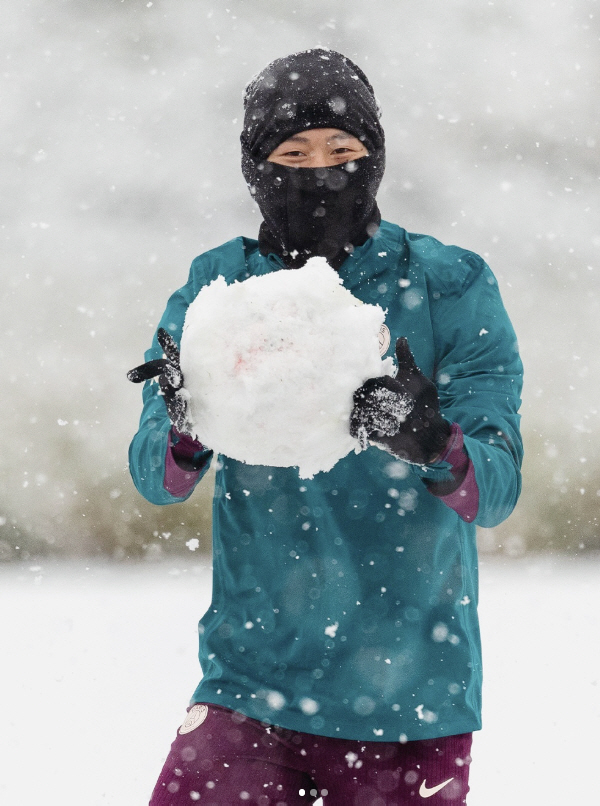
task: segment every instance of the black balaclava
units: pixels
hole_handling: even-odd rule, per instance
[[[291,269],[303,265],[310,256],[325,256],[334,268],[339,268],[350,252],[377,231],[381,218],[375,198],[385,167],[384,133],[379,121],[380,111],[371,86],[361,69],[345,56],[334,51],[318,48],[290,55],[272,62],[248,84],[244,96],[245,118],[241,137],[243,174],[264,218],[259,234],[259,246],[262,254],[277,253]],[[362,140],[369,154],[350,163],[322,168],[302,168],[282,166],[268,161],[268,157],[277,146],[293,134],[313,128],[337,128]]]

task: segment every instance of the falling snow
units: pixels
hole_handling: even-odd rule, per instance
[[[1,559],[19,556],[30,528],[49,550],[83,551],[114,551],[113,542],[143,511],[123,473],[126,447],[139,415],[139,395],[123,378],[148,345],[167,290],[182,284],[192,256],[237,234],[256,235],[257,215],[243,198],[237,157],[241,83],[268,58],[297,47],[298,35],[332,45],[361,40],[358,54],[382,97],[387,138],[402,155],[401,165],[390,162],[379,201],[383,214],[404,226],[483,253],[497,273],[527,364],[526,414],[535,457],[525,469],[525,495],[516,517],[543,545],[549,537],[579,550],[598,541],[594,446],[598,440],[598,231],[594,156],[597,151],[597,22],[588,0],[567,3],[477,2],[412,6],[348,3],[337,19],[317,0],[290,12],[276,2],[257,20],[254,6],[237,1],[199,13],[200,4],[81,4],[75,16],[70,3],[35,2],[4,4],[5,158],[3,357],[5,396]],[[0,691],[0,757],[9,773],[0,779],[0,802],[28,806],[44,802],[79,805],[83,791],[89,806],[129,806],[146,800],[181,713],[182,695],[196,684],[195,620],[209,600],[210,575],[191,539],[184,566],[48,565],[46,561],[0,568],[0,632],[6,652]],[[470,806],[588,803],[590,780],[576,771],[594,768],[597,752],[589,730],[600,718],[600,682],[597,675],[598,561],[592,556],[587,563],[530,559],[483,565],[481,609],[485,656],[485,731],[476,736]],[[507,540],[484,533],[482,540],[518,559],[526,545],[513,518]],[[168,539],[151,515],[144,536]],[[387,472],[392,480],[403,466],[395,462]],[[25,523],[16,541],[10,527]],[[484,343],[486,320],[476,323]],[[83,534],[82,516],[95,527]]]

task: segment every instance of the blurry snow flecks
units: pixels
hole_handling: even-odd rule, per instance
[[[365,70],[382,105],[388,160],[377,202],[385,219],[479,253],[493,269],[518,335],[526,369],[523,420],[527,445],[522,499],[512,519],[527,548],[599,549],[598,506],[600,460],[589,452],[587,465],[579,462],[600,434],[596,379],[600,376],[597,207],[598,93],[598,18],[592,0],[551,3],[540,1],[370,3],[348,0],[333,21],[331,5],[315,0],[297,4],[232,0],[225,4],[140,2],[81,3],[34,0],[4,4],[0,39],[4,57],[2,151],[3,340],[0,345],[4,382],[0,464],[5,524],[0,530],[0,557],[12,559],[36,553],[142,555],[157,512],[134,491],[125,467],[127,446],[140,418],[140,391],[123,380],[126,371],[142,361],[170,293],[184,284],[192,258],[238,235],[256,237],[261,218],[240,176],[239,155],[243,86],[274,57],[320,44],[344,52]],[[203,484],[183,510],[209,509],[210,484]],[[187,555],[185,540],[197,534],[196,526],[176,542]],[[210,545],[208,517],[202,525],[202,544]],[[33,480],[38,471],[48,479],[43,486]],[[483,315],[476,332],[489,327]]]

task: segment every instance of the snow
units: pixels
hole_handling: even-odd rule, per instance
[[[198,681],[196,622],[210,601],[210,561],[196,555],[189,563],[179,560],[134,565],[66,563],[0,566],[0,643],[3,649],[0,696],[3,725],[0,735],[0,802],[20,806],[57,802],[64,806],[129,806],[146,803],[177,727],[183,720],[188,699]],[[475,736],[469,806],[526,806],[592,802],[600,706],[597,638],[600,630],[600,559],[483,559],[481,576],[481,610],[485,668],[484,730]],[[305,702],[308,714],[316,704]]]
[[[300,478],[310,478],[317,472],[330,470],[340,458],[361,447],[348,433],[354,393],[366,379],[392,373],[392,359],[380,360],[379,335],[386,314],[379,306],[364,304],[342,285],[339,275],[320,257],[315,257],[299,270],[282,270],[229,284],[221,276],[201,290],[187,312],[181,344],[181,365],[190,399],[193,427],[199,439],[218,453],[253,464],[284,467],[298,466]]]

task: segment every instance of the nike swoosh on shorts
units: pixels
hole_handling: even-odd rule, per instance
[[[451,778],[438,785],[430,788],[428,788],[426,784],[426,780],[423,781],[420,787],[419,794],[422,798],[429,798],[431,797],[440,791],[451,782],[455,778]]]

